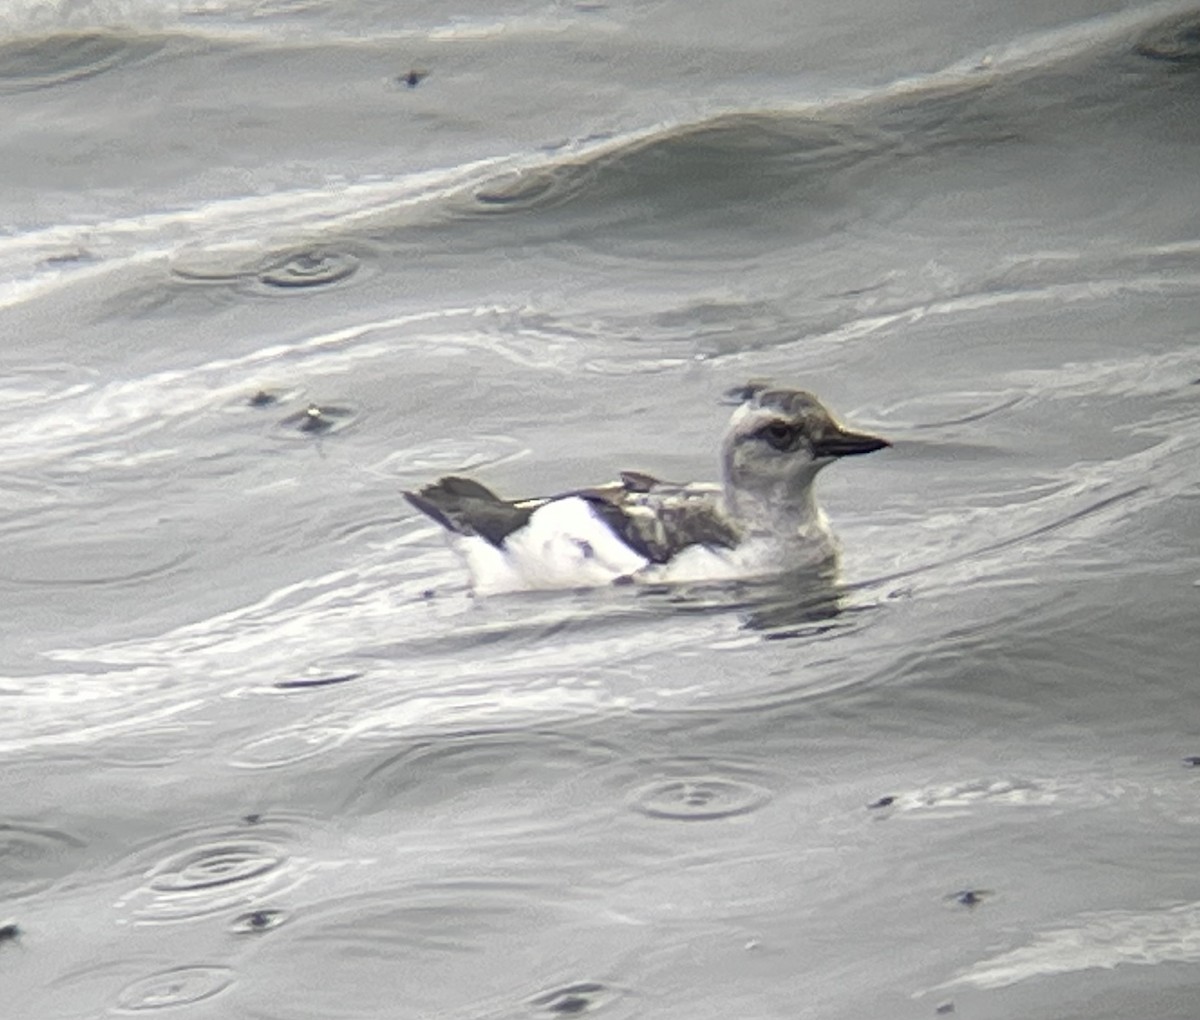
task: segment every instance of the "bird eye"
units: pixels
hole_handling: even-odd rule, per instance
[[[780,421],[775,421],[765,425],[758,434],[773,448],[781,451],[794,448],[801,431],[796,427]]]

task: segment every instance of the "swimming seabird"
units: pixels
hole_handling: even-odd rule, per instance
[[[617,581],[678,582],[761,576],[824,564],[837,554],[835,538],[812,490],[815,477],[823,467],[842,457],[868,453],[891,445],[886,439],[847,428],[810,392],[752,383],[729,392],[740,402],[721,441],[722,484],[670,483],[641,472],[623,471],[618,482],[547,497],[506,500],[472,479],[450,475],[405,496],[411,504],[449,530],[452,544],[466,561],[476,593],[597,586]]]

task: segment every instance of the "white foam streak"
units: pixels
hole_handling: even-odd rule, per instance
[[[1028,944],[979,962],[952,980],[930,992],[967,984],[986,989],[1000,988],[1036,978],[1095,969],[1112,969],[1124,964],[1149,965],[1165,963],[1192,963],[1200,961],[1200,903],[1186,903],[1144,912],[1113,910],[1082,915],[1076,924],[1044,932]]]

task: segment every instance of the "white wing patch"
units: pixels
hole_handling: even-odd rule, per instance
[[[481,595],[524,590],[588,587],[608,584],[620,577],[632,574],[646,566],[649,561],[629,547],[606,525],[595,516],[586,500],[575,496],[549,502],[535,511],[525,526],[507,536],[500,549],[478,536],[457,536],[454,543],[470,569],[475,591]]]

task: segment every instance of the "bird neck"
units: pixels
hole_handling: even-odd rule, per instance
[[[817,502],[812,483],[797,488],[780,485],[764,490],[739,488],[726,484],[725,491],[726,512],[738,529],[746,536],[767,536],[805,540],[828,533],[828,525],[824,514]]]

